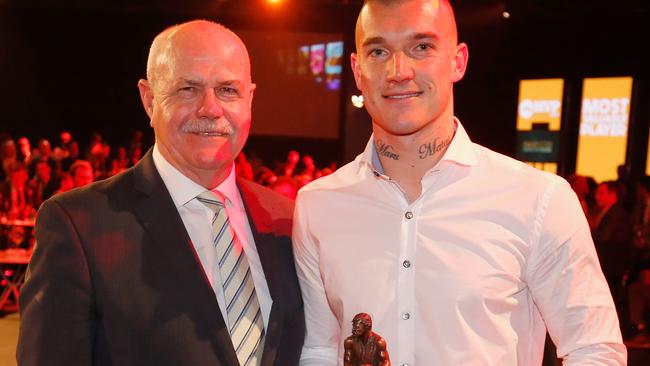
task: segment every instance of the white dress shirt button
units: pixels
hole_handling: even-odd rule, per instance
[[[403,363],[402,366],[410,366],[410,364],[408,363]]]
[[[404,260],[402,264],[404,268],[410,268],[411,266],[411,262],[408,260]]]
[[[407,211],[405,214],[405,218],[408,219],[412,219],[414,215],[413,214],[411,211]]]
[[[407,313],[403,313],[402,316],[401,316],[403,320],[408,320],[410,317],[410,313],[406,312]]]

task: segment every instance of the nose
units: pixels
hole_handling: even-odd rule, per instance
[[[221,117],[223,114],[223,107],[220,101],[217,97],[214,90],[209,88],[205,91],[198,110],[198,117],[214,119]]]
[[[398,83],[404,81],[413,79],[414,75],[413,70],[409,61],[408,57],[403,52],[399,51],[394,53],[391,57],[389,61],[388,68],[388,73],[387,78],[389,81]]]

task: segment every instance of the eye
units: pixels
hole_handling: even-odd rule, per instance
[[[238,89],[232,86],[222,86],[217,89],[217,93],[222,96],[227,97],[238,97],[240,94]]]
[[[380,57],[388,53],[385,50],[381,49],[377,48],[379,49],[372,49],[368,54],[369,57]]]
[[[178,89],[178,92],[183,95],[192,95],[196,93],[198,89],[194,86],[183,86]]]
[[[428,51],[433,49],[433,47],[431,44],[425,43],[419,43],[415,48],[416,51]]]

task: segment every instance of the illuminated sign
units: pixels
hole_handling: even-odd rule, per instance
[[[588,78],[584,79],[577,158],[576,171],[579,175],[591,176],[600,182],[617,179],[617,167],[625,163],[631,94],[633,79],[629,77],[614,77],[610,78]]]
[[[517,158],[522,160],[540,169],[555,173],[557,172],[557,153],[559,149],[559,133],[561,126],[562,103],[564,83],[563,79],[557,78],[553,79],[532,79],[520,81],[517,120]]]

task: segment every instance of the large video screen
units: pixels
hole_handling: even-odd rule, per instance
[[[341,76],[344,67],[350,66],[343,54],[344,46],[341,34],[278,32],[237,31],[248,47],[251,56],[253,80],[257,85],[253,103],[253,123],[250,132],[255,135],[336,139],[339,137],[339,120]]]
[[[613,77],[609,78],[584,78],[581,110],[576,169],[577,174],[594,177],[598,182],[617,179],[617,167],[625,163],[626,155],[628,128],[633,79],[629,77]]]

